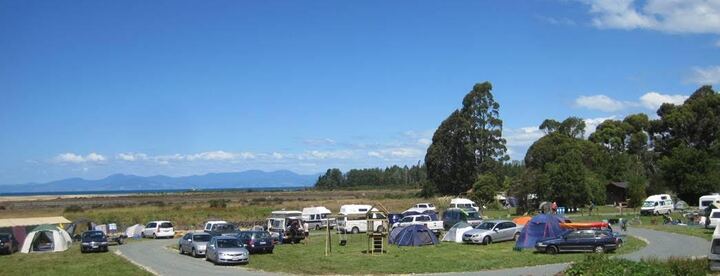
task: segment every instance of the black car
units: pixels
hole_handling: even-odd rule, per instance
[[[19,245],[13,234],[5,233],[0,233],[0,253],[9,254],[11,254],[18,251],[19,249]]]
[[[242,231],[236,235],[239,241],[245,245],[245,248],[251,253],[272,253],[274,249],[274,240],[269,232],[263,231]]]
[[[592,252],[601,253],[614,251],[619,247],[621,240],[608,230],[575,230],[573,231],[568,231],[555,238],[541,240],[536,243],[535,247],[538,251],[553,254],[561,252]]]
[[[81,253],[92,252],[108,252],[108,240],[106,235],[101,231],[87,231],[82,234],[81,239]]]

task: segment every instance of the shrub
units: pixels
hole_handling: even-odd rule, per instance
[[[226,208],[229,201],[230,200],[222,199],[215,199],[209,201],[210,208]]]
[[[84,211],[82,207],[78,205],[68,205],[64,210],[64,212],[69,213],[83,212]]]
[[[5,206],[1,206],[0,204],[0,210],[6,210],[6,207]]]
[[[690,276],[707,274],[707,261],[704,259],[684,259],[676,258],[665,261],[653,260],[645,260],[638,262],[622,259],[610,259],[605,255],[600,255],[588,254],[584,260],[574,264],[564,272],[564,275],[572,276],[589,275],[597,275],[602,276],[609,275],[653,275],[657,276],[668,275],[685,275]]]

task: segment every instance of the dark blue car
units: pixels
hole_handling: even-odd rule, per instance
[[[242,231],[237,234],[237,238],[244,244],[246,249],[251,253],[273,253],[274,247],[274,240],[268,232],[264,231]]]
[[[611,252],[618,248],[622,241],[611,232],[607,230],[575,230],[573,231],[568,231],[555,238],[541,240],[536,243],[535,248],[540,252],[544,252],[554,254],[561,252],[594,252],[598,253]]]

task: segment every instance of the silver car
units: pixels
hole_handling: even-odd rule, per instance
[[[214,236],[208,244],[205,258],[207,261],[211,261],[215,264],[247,264],[249,261],[249,251],[245,249],[243,243],[235,237],[227,236]]]
[[[204,256],[206,253],[206,247],[212,236],[207,233],[188,233],[180,239],[178,243],[179,253],[182,254],[189,254],[194,257]]]
[[[499,241],[512,240],[517,240],[521,231],[521,227],[518,227],[514,222],[506,220],[488,220],[478,225],[473,229],[464,233],[462,239],[464,243],[488,244]]]

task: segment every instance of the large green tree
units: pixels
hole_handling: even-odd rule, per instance
[[[459,194],[467,192],[480,174],[498,174],[504,161],[509,159],[506,153],[506,141],[502,137],[502,121],[499,117],[499,103],[495,101],[491,91],[493,86],[488,82],[476,84],[470,92],[464,97],[462,108],[453,112],[438,128],[434,134],[432,143],[428,149],[425,160],[429,180],[441,194]]]

